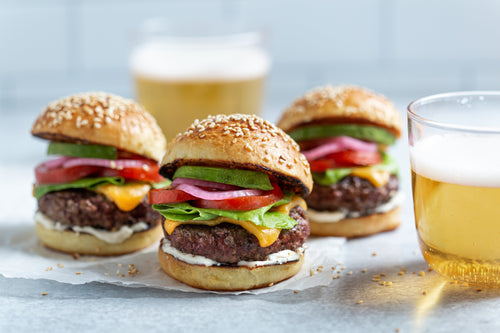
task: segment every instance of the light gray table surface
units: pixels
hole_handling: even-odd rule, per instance
[[[451,283],[434,272],[429,272],[418,248],[412,211],[410,175],[406,140],[404,138],[391,150],[401,166],[401,186],[406,196],[402,212],[402,225],[398,230],[369,237],[347,241],[343,248],[340,267],[346,266],[339,279],[332,279],[330,286],[313,288],[295,293],[291,290],[258,295],[227,296],[166,291],[150,288],[130,288],[101,283],[70,285],[47,280],[32,280],[2,277],[0,271],[0,332],[30,332],[34,331],[61,332],[75,331],[124,332],[157,331],[191,331],[224,332],[228,331],[323,332],[449,332],[463,331],[492,332],[500,331],[500,290],[472,287]],[[45,146],[25,136],[31,123],[19,119],[19,124],[11,125],[10,133],[24,133],[19,144],[33,150]],[[8,163],[25,167],[37,163],[33,158],[23,160],[9,144],[3,140],[0,152],[8,152],[14,156]],[[384,286],[372,280],[373,275],[385,274],[380,281],[392,282],[392,286]],[[4,195],[7,201],[2,203],[2,210],[11,210],[8,195]],[[398,275],[402,266],[406,269],[406,275]],[[29,194],[25,200],[34,200]],[[4,121],[2,129],[8,131]],[[2,174],[5,181],[9,175]],[[426,276],[418,275],[421,270]],[[0,233],[2,221],[0,217]]]

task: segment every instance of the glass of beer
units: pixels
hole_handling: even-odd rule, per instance
[[[263,103],[264,85],[270,65],[270,58],[265,46],[264,34],[258,30],[241,29],[237,24],[201,24],[181,25],[162,20],[155,19],[149,21],[140,29],[130,60],[130,65],[134,81],[138,100],[157,120],[167,138],[171,139],[179,132],[185,130],[196,118],[204,118],[208,115],[238,113],[259,114]]]
[[[483,286],[500,286],[500,92],[487,91],[440,94],[419,99],[408,106],[409,141],[414,211],[420,247],[426,261],[436,271],[455,280]]]

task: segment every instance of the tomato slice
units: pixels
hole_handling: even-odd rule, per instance
[[[67,168],[56,168],[50,169],[45,166],[45,164],[41,164],[35,168],[35,176],[37,183],[42,184],[52,184],[67,183],[72,182],[92,174],[96,172],[102,168],[95,166],[78,166]]]
[[[270,191],[266,194],[259,196],[252,196],[238,197],[229,199],[221,200],[207,200],[199,199],[194,201],[193,204],[196,207],[203,208],[216,209],[227,210],[246,211],[256,209],[273,204],[283,198],[283,194],[281,190],[275,182],[273,185],[274,189]]]
[[[346,167],[366,166],[378,164],[382,162],[382,158],[379,152],[356,151],[350,150],[347,150],[339,152],[330,154],[321,159],[314,160],[309,162],[312,172],[323,172],[328,169]]]
[[[44,162],[35,168],[35,177],[38,184],[51,184],[68,183],[91,175],[97,177],[122,177],[126,179],[143,181],[155,183],[161,182],[165,180],[159,173],[159,166],[156,162],[142,158],[142,163],[140,167],[128,167],[120,170],[98,166],[82,165],[66,168],[59,167],[57,168],[47,168]]]
[[[191,195],[180,190],[172,189],[152,189],[148,195],[148,199],[150,204],[157,204],[172,203],[183,202],[193,200],[198,198]]]
[[[156,183],[165,180],[159,173],[159,165],[153,161],[147,160],[143,160],[143,167],[131,167],[125,168],[121,170],[117,169],[106,168],[102,168],[100,172],[99,171],[99,176],[104,177],[122,177],[126,179],[145,181]]]
[[[161,204],[191,201],[193,206],[201,208],[246,211],[256,209],[275,203],[283,198],[283,193],[277,184],[273,184],[274,189],[261,196],[251,196],[239,197],[222,200],[209,200],[199,199],[180,190],[172,189],[157,189],[149,191],[149,204]]]

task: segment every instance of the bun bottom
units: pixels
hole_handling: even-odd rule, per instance
[[[309,216],[309,220],[311,231],[311,235],[320,236],[334,236],[351,238],[367,236],[382,232],[396,229],[400,224],[400,206],[394,209],[385,213],[374,214],[356,218],[349,218],[341,220],[337,222],[325,223],[316,222]]]
[[[158,253],[161,266],[167,275],[183,283],[199,289],[218,291],[240,291],[271,286],[275,283],[285,280],[297,274],[304,262],[304,256],[303,253],[298,261],[281,264],[253,267],[240,266],[236,267],[224,266],[207,266],[190,264],[180,260],[162,250],[161,243]]]
[[[36,232],[43,245],[54,250],[72,254],[77,254],[101,256],[109,256],[126,254],[140,250],[154,243],[160,238],[163,233],[161,227],[161,223],[150,229],[132,234],[132,236],[121,243],[115,244],[108,243],[92,235],[83,233],[78,233],[71,231],[60,231],[52,229],[48,229],[39,223],[36,223]]]

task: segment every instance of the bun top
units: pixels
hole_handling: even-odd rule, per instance
[[[177,168],[183,165],[193,165],[216,166],[229,168],[254,170],[263,172],[276,179],[283,188],[291,190],[304,196],[308,195],[312,188],[312,179],[308,162],[299,150],[299,146],[285,133],[274,125],[254,115],[239,114],[210,116],[202,121],[196,120],[186,131],[177,135],[168,145],[166,154],[163,159],[160,174],[170,179]]]
[[[333,87],[329,86],[319,87],[306,93],[304,96],[299,98],[290,106],[284,111],[277,125],[285,131],[288,132],[300,127],[311,124],[357,123],[364,124],[369,124],[382,127],[386,129],[397,137],[401,136],[402,121],[399,112],[392,103],[387,98],[361,87],[343,85]]]
[[[107,93],[91,92],[72,95],[50,103],[42,112],[32,127],[31,134],[41,138],[53,141],[86,143],[113,146],[119,149],[147,157],[154,160],[159,161],[164,153],[166,145],[166,140],[154,118],[139,105],[131,100]]]

